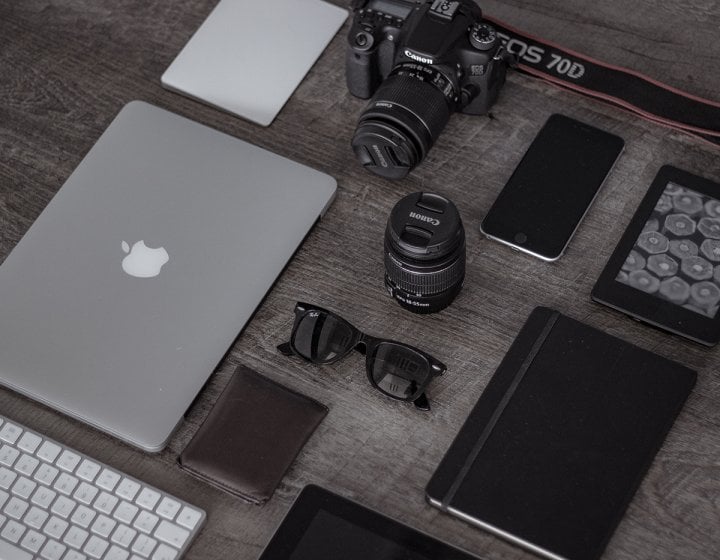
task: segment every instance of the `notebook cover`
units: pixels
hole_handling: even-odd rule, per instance
[[[268,500],[295,458],[329,410],[324,405],[273,381],[246,367],[239,367],[214,406],[206,420],[180,456],[179,461],[182,468],[199,478],[219,488],[253,503],[260,504]]]
[[[569,560],[591,560],[599,558],[696,381],[696,373],[692,370],[541,306],[533,311],[425,489],[431,504],[549,558]]]

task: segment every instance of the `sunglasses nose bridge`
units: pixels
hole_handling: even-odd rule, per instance
[[[366,355],[369,339],[368,341],[368,336],[361,332],[357,341],[354,346],[354,349],[361,353],[362,355]]]

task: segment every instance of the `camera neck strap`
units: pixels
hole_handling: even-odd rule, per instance
[[[494,18],[485,17],[497,30],[509,52],[518,56],[518,70],[560,86],[623,108],[652,121],[687,133],[716,145],[720,145],[720,103],[699,97],[669,86],[632,70],[599,61],[518,30]]]

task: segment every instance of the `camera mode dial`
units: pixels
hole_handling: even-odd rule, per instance
[[[498,36],[496,30],[488,24],[484,23],[480,23],[471,27],[469,38],[471,45],[479,50],[484,51],[490,50],[495,47],[498,40]]]

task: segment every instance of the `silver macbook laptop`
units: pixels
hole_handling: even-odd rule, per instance
[[[150,452],[163,448],[182,416],[315,222],[332,202],[336,187],[334,178],[146,103],[132,101],[119,114],[0,267],[0,383]]]
[[[160,82],[165,87],[265,126],[270,124],[348,16],[347,11],[322,0],[221,0],[163,75]]]

